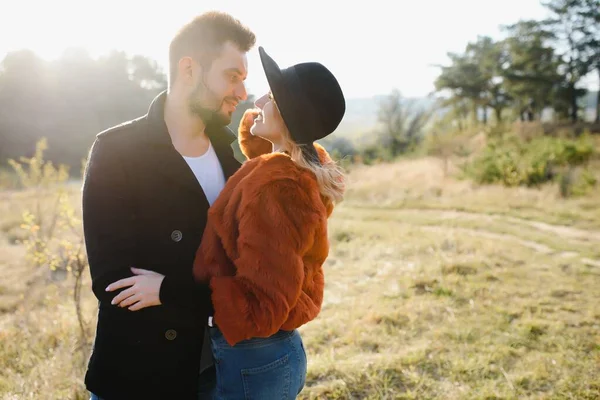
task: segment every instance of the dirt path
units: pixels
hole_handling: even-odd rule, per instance
[[[432,226],[423,226],[421,229],[432,232],[452,231],[457,233],[480,237],[484,237],[488,239],[515,242],[519,245],[533,249],[535,251],[545,254],[550,254],[555,252],[554,249],[546,245],[533,241],[525,240],[513,235],[508,234],[496,233],[491,232],[479,229],[464,228],[458,227]]]
[[[358,210],[373,210],[382,213],[390,213],[396,215],[419,213],[432,215],[437,217],[441,220],[475,220],[492,222],[505,222],[524,225],[539,231],[559,236],[571,240],[589,243],[600,242],[600,232],[591,230],[580,229],[562,225],[555,225],[539,221],[535,221],[509,216],[472,212],[445,210],[410,208],[391,209],[355,206],[345,206],[347,211]],[[482,228],[472,228],[426,224],[418,228],[432,232],[444,232],[451,231],[469,235],[483,237],[494,240],[510,241],[544,254],[555,254],[559,257],[568,258],[580,258],[580,261],[587,265],[600,268],[600,261],[584,257],[577,250],[560,251],[540,242],[529,240],[514,234],[493,232]],[[395,218],[391,220],[410,226],[419,226],[417,224],[399,221]]]
[[[495,221],[501,221],[525,225],[547,233],[551,233],[571,239],[586,242],[590,242],[597,241],[600,245],[600,231],[588,230],[576,228],[564,225],[557,225],[510,216],[463,211],[459,211],[427,208],[422,209],[416,208],[406,208],[390,209],[370,207],[354,206],[347,206],[348,209],[371,209],[381,211],[388,211],[396,213],[418,213],[436,215],[445,220],[461,219]]]

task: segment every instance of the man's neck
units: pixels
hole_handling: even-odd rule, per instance
[[[188,141],[205,137],[205,124],[199,117],[195,116],[190,113],[184,100],[176,98],[177,97],[168,94],[165,104],[164,113],[164,117],[167,128],[171,137],[172,141]]]
[[[166,125],[174,147],[181,155],[191,157],[197,157],[202,155],[208,150],[210,142],[205,132],[205,124],[199,117],[195,116],[188,111],[187,105],[184,101],[172,96],[167,95],[164,111],[164,117]]]

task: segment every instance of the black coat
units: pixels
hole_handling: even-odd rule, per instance
[[[92,279],[92,289],[99,302],[98,322],[94,346],[85,379],[87,389],[106,399],[193,399],[198,382],[199,366],[205,327],[211,306],[208,286],[194,284],[192,273],[193,260],[203,234],[209,205],[200,185],[185,161],[172,145],[163,116],[165,91],[152,102],[146,115],[99,133],[91,148],[84,178],[82,203],[85,240]],[[165,275],[160,292],[162,305],[133,311],[111,305],[109,301],[120,292],[105,292],[107,284],[132,275],[130,267],[149,269]],[[227,180],[241,165],[234,157],[231,145],[236,136],[227,128],[207,128],[206,132],[218,156]]]

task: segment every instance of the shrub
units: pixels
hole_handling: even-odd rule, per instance
[[[18,181],[17,187],[27,190],[30,195],[30,200],[23,204],[23,210],[21,227],[24,238],[21,242],[25,246],[27,259],[35,268],[46,268],[52,278],[64,279],[69,276],[73,278],[73,298],[81,333],[81,345],[86,343],[86,325],[81,308],[81,293],[83,273],[87,268],[87,258],[85,252],[81,220],[77,217],[75,208],[70,200],[67,182],[69,177],[68,167],[64,165],[54,166],[51,162],[44,159],[44,151],[48,148],[45,138],[37,142],[35,155],[30,158],[21,157],[19,161],[10,159],[8,162],[13,168]]]
[[[450,159],[455,156],[462,157],[467,157],[471,154],[472,150],[469,145],[470,136],[459,133],[446,132],[442,133],[434,131],[427,135],[423,143],[422,148],[425,154],[437,157],[443,161],[444,174],[448,175]]]
[[[576,167],[585,167],[594,155],[595,149],[590,136],[586,134],[574,139],[560,138],[544,136],[526,141],[515,135],[491,138],[481,154],[466,166],[465,172],[477,182],[481,184],[501,183],[507,186],[538,186],[544,183],[556,180],[563,176]],[[579,174],[590,183],[589,174]]]

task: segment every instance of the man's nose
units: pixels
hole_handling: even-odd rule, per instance
[[[236,90],[236,97],[242,101],[246,101],[248,96],[247,95],[247,91],[245,86],[244,83],[241,83],[239,87]]]

